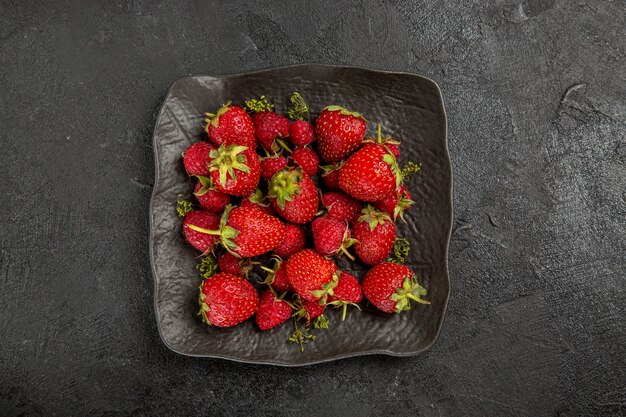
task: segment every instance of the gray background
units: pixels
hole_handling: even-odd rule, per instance
[[[2,415],[228,415],[419,415],[424,416],[495,415],[562,416],[621,415],[626,409],[625,260],[626,177],[624,3],[620,1],[439,1],[423,2],[256,2],[254,6],[234,0],[223,6],[213,3],[95,2],[0,2],[0,246],[0,408]],[[416,358],[363,357],[296,370],[181,357],[167,350],[158,338],[152,303],[152,280],[148,256],[148,204],[153,178],[152,129],[159,106],[174,79],[190,73],[230,73],[305,62],[348,64],[419,73],[435,79],[442,88],[449,118],[449,142],[455,178],[455,229],[450,248],[451,298],[441,337],[431,350]]]

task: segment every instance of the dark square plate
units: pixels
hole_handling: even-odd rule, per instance
[[[154,291],[156,317],[161,338],[170,349],[183,355],[215,357],[245,362],[284,365],[303,365],[366,354],[415,355],[429,348],[437,338],[444,318],[449,292],[447,257],[452,215],[452,176],[446,136],[446,118],[440,90],[433,80],[417,75],[340,66],[298,65],[249,73],[223,76],[190,76],[179,79],[172,86],[158,117],[154,132],[155,180],[150,209],[151,230],[150,249],[155,284]],[[317,340],[306,345],[304,353],[286,340],[293,329],[287,324],[268,332],[259,331],[252,320],[230,329],[209,328],[198,320],[196,298],[200,279],[195,270],[195,251],[185,243],[180,232],[181,221],[174,210],[177,194],[189,195],[193,186],[182,168],[181,153],[193,142],[203,139],[202,121],[204,112],[217,109],[226,101],[242,104],[245,99],[265,95],[274,100],[279,112],[287,111],[289,95],[297,89],[307,101],[314,116],[326,105],[337,104],[363,113],[368,120],[368,133],[373,134],[377,122],[381,122],[385,132],[402,141],[401,163],[410,160],[423,163],[422,172],[411,179],[409,187],[417,204],[406,214],[408,224],[398,223],[398,235],[410,239],[412,251],[407,263],[416,272],[427,289],[431,306],[420,305],[405,313],[389,316],[371,311],[351,311],[345,323],[340,321],[336,311],[330,312],[331,330],[316,332]],[[356,269],[357,276],[363,276],[363,270]]]

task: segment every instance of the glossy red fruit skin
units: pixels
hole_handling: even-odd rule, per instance
[[[285,227],[285,236],[279,245],[274,248],[274,253],[284,259],[286,259],[295,253],[305,248],[305,243],[306,243],[304,230],[300,226],[286,222]]]
[[[327,211],[326,215],[327,217],[337,221],[350,223],[358,214],[362,207],[360,202],[342,192],[331,192],[322,193],[322,203]]]
[[[396,218],[395,212],[399,199],[402,198],[409,200],[412,198],[411,194],[407,187],[403,183],[398,189],[393,191],[387,195],[382,199],[374,203],[375,208],[382,212],[387,214],[393,218]]]
[[[349,230],[347,230],[347,224],[331,219],[326,216],[322,216],[313,220],[311,227],[316,251],[322,255],[329,256],[336,254],[339,250],[345,238],[349,238]]]
[[[275,173],[284,168],[288,167],[288,161],[284,156],[280,155],[269,156],[271,157],[262,158],[260,162],[261,172],[262,179],[269,181]]]
[[[292,309],[290,305],[285,300],[278,300],[274,294],[269,290],[267,290],[261,295],[258,309],[256,313],[256,322],[259,328],[264,331],[271,329],[285,322],[291,317]]]
[[[289,119],[287,117],[271,111],[255,113],[252,118],[256,131],[256,136],[260,144],[269,152],[275,152],[279,150],[280,146],[275,141],[276,138],[285,138],[289,135],[290,125]]]
[[[254,126],[251,118],[244,109],[234,106],[229,106],[229,110],[225,113],[219,116],[217,127],[210,123],[207,124],[205,130],[208,135],[211,142],[217,146],[224,145],[240,145],[249,147],[251,149],[256,149],[257,143]]]
[[[362,283],[362,290],[365,297],[376,307],[383,312],[394,313],[397,302],[389,298],[395,293],[397,288],[402,288],[405,277],[409,277],[414,274],[406,265],[384,262],[373,267],[364,277]]]
[[[354,245],[355,251],[359,259],[366,264],[370,265],[374,265],[384,261],[388,256],[395,242],[396,232],[395,224],[391,220],[386,220],[382,225],[378,224],[372,231],[368,222],[360,222],[357,217],[352,224],[352,236],[359,241]]]
[[[282,262],[279,267],[275,273],[273,282],[271,284],[274,289],[278,292],[284,292],[292,290],[292,287],[287,275],[286,262]]]
[[[316,301],[321,298],[311,293],[313,291],[321,290],[323,285],[331,282],[337,267],[331,260],[324,257],[312,249],[305,249],[291,256],[286,262],[287,266],[287,275],[294,291],[300,296],[302,300]]]
[[[201,181],[198,181],[194,189],[194,195],[202,209],[215,213],[219,213],[223,212],[225,208],[230,202],[230,196],[216,189],[210,189],[205,193],[201,195],[195,195],[202,187]]]
[[[201,293],[204,297],[201,296],[201,303],[208,305],[208,312],[205,308],[203,315],[206,320],[212,325],[218,327],[232,327],[248,319],[255,314],[258,308],[259,302],[258,294],[254,288],[249,282],[242,278],[231,274],[221,272],[213,275],[202,282],[200,289]]]
[[[324,109],[316,121],[315,127],[318,143],[318,148],[321,158],[327,162],[337,162],[343,159],[350,154],[353,150],[357,148],[364,138],[366,130],[366,123],[364,119],[350,115],[344,115],[339,111],[332,111]]]
[[[340,190],[339,181],[339,170],[337,169],[338,170],[334,170],[329,173],[325,174],[323,174],[322,179],[324,183],[324,186],[329,190],[334,191],[338,191]]]
[[[397,188],[396,177],[392,170],[391,166],[382,158],[389,153],[383,146],[376,144],[366,144],[352,155],[345,163],[339,172],[339,186],[345,192],[358,200],[370,202],[374,202],[382,199],[391,192]]]
[[[316,214],[319,202],[317,189],[308,174],[303,172],[299,185],[301,189],[300,193],[294,196],[292,201],[286,201],[284,209],[279,206],[276,198],[271,198],[272,205],[279,215],[289,222],[297,224],[304,224],[310,222]]]
[[[308,315],[308,321],[312,320],[318,317],[324,313],[327,304],[321,304],[317,301],[301,300],[302,306],[306,311]]]
[[[188,175],[209,176],[209,169],[208,165],[211,160],[209,154],[211,150],[216,148],[208,142],[197,142],[188,147],[183,156],[183,164]]]
[[[276,212],[269,202],[265,203],[268,205],[263,204],[259,204],[259,203],[251,200],[250,196],[254,195],[252,194],[242,199],[239,206],[242,207],[251,207],[256,208],[271,216],[276,216]]]
[[[310,176],[314,176],[317,172],[319,168],[319,158],[313,149],[306,147],[302,148],[297,148],[292,152],[291,157],[296,164],[302,168],[302,170]]]
[[[220,225],[220,216],[211,212],[199,210],[195,210],[187,213],[183,221],[183,233],[188,243],[189,243],[195,248],[203,253],[213,250],[213,248],[220,240],[219,236],[207,234],[195,231],[189,228],[189,225],[194,225],[205,229],[214,230],[218,230]]]
[[[245,159],[244,163],[248,166],[249,172],[247,173],[235,169],[236,179],[233,179],[228,173],[224,186],[219,181],[219,171],[217,170],[210,172],[210,176],[216,188],[226,194],[242,197],[246,196],[253,192],[257,187],[260,181],[260,163],[259,158],[254,149],[249,148],[241,153]]]
[[[359,303],[362,299],[362,291],[358,280],[348,272],[342,271],[340,274],[337,285],[333,290],[334,294],[329,297],[329,302],[336,301],[342,301],[352,303]]]
[[[238,276],[243,276],[243,272],[240,263],[240,259],[228,252],[224,252],[217,260],[217,264],[219,271],[223,272]]]
[[[298,146],[303,146],[307,145],[311,143],[315,140],[315,135],[313,126],[309,123],[303,120],[296,120],[291,124],[290,131],[290,141],[293,145]]]
[[[226,225],[238,231],[237,236],[232,239],[237,248],[232,251],[241,257],[247,258],[257,256],[270,251],[276,247],[284,238],[285,230],[284,224],[277,218],[269,215],[256,208],[248,207],[235,207],[230,211]]]

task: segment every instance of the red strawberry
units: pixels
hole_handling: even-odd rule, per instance
[[[280,144],[276,142],[276,139],[285,138],[289,135],[290,123],[288,118],[272,111],[266,111],[264,112],[255,113],[252,117],[253,122],[256,129],[256,136],[258,140],[265,149],[270,152],[277,152],[280,148]]]
[[[261,171],[261,175],[264,179],[269,181],[275,173],[282,169],[287,167],[288,163],[287,159],[283,156],[279,154],[275,154],[272,156],[266,157],[261,159],[260,164]]]
[[[260,180],[260,164],[258,156],[253,148],[249,148],[244,146],[231,145],[229,146],[220,146],[219,149],[211,151],[210,155],[213,159],[210,164],[210,176],[217,189],[227,194],[243,197],[248,195],[255,190]]]
[[[415,275],[409,268],[404,265],[387,262],[383,262],[373,267],[365,276],[362,283],[362,287],[363,293],[368,300],[381,311],[389,313],[399,312],[411,309],[410,302],[412,300],[422,304],[430,304],[430,302],[419,298],[426,294],[426,289],[419,284]]]
[[[305,173],[298,169],[283,169],[275,174],[270,182],[268,195],[272,204],[279,214],[288,221],[297,224],[303,224],[307,223],[314,217],[318,207],[318,197],[317,190],[310,177]]]
[[[398,160],[400,153],[399,145],[400,147],[400,142],[392,138],[393,137],[382,138],[381,131],[381,126],[379,122],[377,130],[377,138],[368,138],[364,139],[363,143],[374,143],[382,145],[387,147],[387,148],[394,156]]]
[[[398,189],[391,192],[381,200],[374,203],[374,205],[378,210],[391,216],[394,221],[399,217],[404,221],[404,211],[416,203],[411,199],[411,195],[408,189],[405,185],[401,185]]]
[[[361,261],[369,265],[375,265],[385,260],[389,254],[395,242],[396,232],[396,227],[389,215],[375,210],[371,205],[367,205],[361,212],[362,213],[358,218],[353,221],[352,226],[353,237],[359,241],[355,245],[355,250],[357,255]]]
[[[191,176],[193,175],[208,176],[209,174],[209,164],[211,161],[210,153],[214,148],[209,142],[198,142],[191,145],[183,154],[183,163],[187,174]]]
[[[270,215],[275,216],[276,212],[270,204],[266,197],[260,189],[256,189],[253,193],[243,199],[240,204],[240,207],[254,207]]]
[[[342,321],[345,320],[348,305],[353,305],[360,309],[356,303],[360,302],[362,298],[361,286],[356,278],[352,275],[346,272],[342,271],[339,276],[337,286],[333,289],[334,293],[333,295],[329,297],[329,304],[343,308],[342,309]]]
[[[305,234],[303,229],[299,226],[289,223],[285,223],[285,236],[279,245],[274,248],[274,253],[282,258],[286,259],[293,254],[305,248]]]
[[[294,304],[296,311],[293,315],[298,319],[305,319],[305,326],[310,326],[312,320],[315,329],[327,329],[329,326],[329,322],[325,315],[323,314],[327,304],[322,304],[318,301],[309,301],[298,298]]]
[[[225,208],[230,202],[230,196],[216,189],[215,188],[210,177],[198,176],[198,181],[194,189],[194,195],[198,201],[202,209],[215,213],[222,213]]]
[[[322,160],[329,162],[337,162],[343,159],[347,156],[356,148],[357,148],[364,138],[366,127],[366,121],[360,113],[352,112],[338,106],[329,106],[325,108],[317,119],[315,124],[316,134],[318,138],[318,147]]]
[[[258,309],[256,315],[256,322],[260,329],[264,331],[275,327],[285,322],[291,317],[292,311],[290,304],[281,298],[276,296],[271,290],[267,290],[261,295]]]
[[[289,291],[292,289],[291,284],[288,279],[286,267],[286,263],[279,258],[272,258],[274,261],[274,267],[273,269],[263,266],[260,268],[269,273],[267,277],[262,283],[271,285],[276,291],[283,292]]]
[[[195,210],[197,211],[191,211],[186,214],[183,223],[183,232],[186,240],[196,249],[204,253],[211,251],[216,244],[219,243],[219,236],[210,235],[193,230],[193,227],[197,227],[205,229],[218,229],[220,222],[220,216],[206,211]]]
[[[241,108],[226,104],[218,110],[217,114],[206,113],[207,116],[205,130],[208,135],[210,140],[217,146],[228,145],[238,145],[245,146],[251,149],[256,149],[257,144],[254,127],[251,117]]]
[[[337,221],[350,223],[355,218],[362,208],[359,202],[346,194],[341,192],[331,192],[323,193],[321,200],[323,205],[327,211],[326,215],[327,217]]]
[[[250,207],[236,207],[228,206],[221,217],[219,229],[190,226],[192,230],[209,235],[217,235],[226,249],[237,256],[246,258],[260,255],[269,251],[279,244],[284,237],[284,225],[278,218],[268,215],[256,208]]]
[[[319,167],[319,158],[313,149],[306,147],[301,148],[297,148],[292,152],[291,157],[297,165],[301,167],[304,172],[311,176],[315,175]]]
[[[358,200],[371,202],[380,200],[388,194],[399,187],[402,177],[396,161],[393,155],[386,150],[384,146],[376,144],[366,144],[351,156],[344,164],[339,173],[339,184],[342,190]]]
[[[337,282],[336,266],[331,260],[324,257],[312,249],[305,249],[293,255],[286,261],[288,278],[295,292],[304,300],[325,302],[328,295],[332,295],[332,289],[336,286]]]
[[[343,164],[342,162],[336,164],[324,166],[321,166],[322,172],[322,177],[325,187],[329,190],[336,191],[340,191],[339,182],[339,170]]]
[[[229,252],[225,252],[218,258],[217,262],[217,266],[221,272],[224,272],[239,276],[247,276],[253,267],[253,263],[248,259],[241,259],[237,257]]]
[[[292,124],[290,128],[290,140],[293,145],[298,146],[303,146],[307,145],[311,143],[315,140],[314,129],[312,125],[306,121],[302,120],[295,120]]]
[[[321,255],[329,256],[338,254],[340,252],[345,253],[349,259],[354,260],[354,257],[346,250],[357,241],[350,238],[350,231],[346,223],[339,222],[324,216],[314,219],[311,225],[315,248]]]
[[[200,309],[199,313],[205,323],[219,327],[232,327],[248,319],[257,311],[259,303],[259,299],[255,289],[249,282],[242,278],[231,274],[221,272],[215,274],[204,280],[200,286],[199,301]]]

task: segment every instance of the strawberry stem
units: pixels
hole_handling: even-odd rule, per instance
[[[355,261],[355,259],[353,255],[351,255],[349,251],[342,245],[341,244],[340,249],[351,261]]]
[[[431,305],[430,304],[432,303],[429,301],[421,299],[410,293],[407,293],[406,296],[407,297],[421,304]]]
[[[212,235],[221,235],[221,231],[219,230],[211,230],[203,228],[190,224],[191,225],[187,225],[190,229],[201,233]]]

